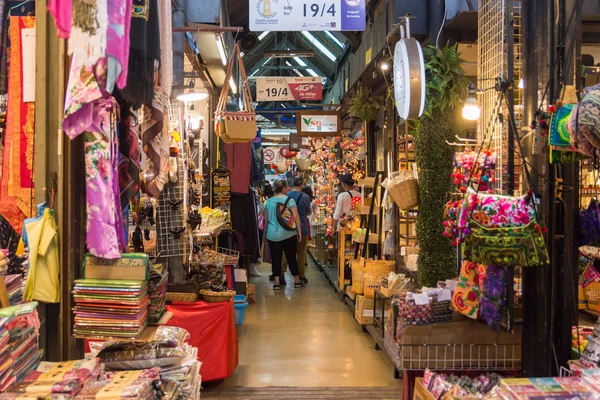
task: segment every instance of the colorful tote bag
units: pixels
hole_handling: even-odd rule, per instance
[[[567,126],[570,132],[574,147],[582,153],[591,156],[595,156],[599,155],[600,143],[600,84],[584,89],[584,95],[572,113]]]
[[[487,228],[496,228],[525,226],[536,219],[536,210],[534,200],[528,196],[519,197],[490,194],[475,193],[471,188],[466,198],[460,213],[458,227],[464,229],[469,225],[469,220],[474,220],[480,225]]]
[[[478,319],[480,308],[480,302],[482,295],[482,289],[486,274],[486,266],[470,261],[463,261],[459,282],[453,293],[451,306],[456,311],[472,319]]]

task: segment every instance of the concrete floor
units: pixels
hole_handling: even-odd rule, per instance
[[[402,382],[393,378],[393,367],[382,352],[374,350],[374,343],[368,334],[363,332],[347,306],[340,301],[341,296],[334,291],[323,274],[311,264],[307,269],[308,286],[296,290],[291,284],[279,292],[274,292],[268,278],[271,265],[261,265],[259,269],[264,277],[250,279],[256,286],[256,302],[247,308],[243,325],[238,327],[239,345],[239,364],[233,376],[221,385],[230,386],[255,387],[280,386],[311,387],[370,387],[387,386],[400,387]],[[293,282],[288,271],[287,282]]]

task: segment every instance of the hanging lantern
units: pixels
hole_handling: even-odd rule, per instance
[[[295,158],[297,156],[298,152],[292,151],[287,147],[282,147],[279,152],[281,156],[287,159]]]

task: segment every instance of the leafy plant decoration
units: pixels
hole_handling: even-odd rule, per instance
[[[365,121],[375,121],[380,111],[384,110],[384,100],[383,96],[373,96],[371,90],[364,86],[360,86],[352,100],[352,104],[349,110],[349,114],[353,117],[357,117]]]
[[[458,45],[448,45],[443,48],[428,46],[424,49],[427,94],[425,111],[419,120],[415,137],[415,154],[419,175],[419,189],[420,201],[417,222],[417,232],[419,240],[419,282],[422,286],[435,287],[438,281],[456,277],[456,250],[451,246],[450,239],[443,236],[444,207],[451,189],[452,164],[454,149],[445,142],[451,141],[457,131],[456,122],[457,108],[460,104],[468,83],[461,66],[462,60],[458,51]]]

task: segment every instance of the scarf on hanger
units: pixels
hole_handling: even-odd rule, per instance
[[[169,164],[169,148],[170,136],[168,130],[168,124],[165,124],[165,118],[167,111],[166,98],[160,87],[155,87],[155,93],[152,103],[145,104],[143,108],[144,119],[143,117],[142,135],[143,149],[146,156],[143,168],[143,173],[142,190],[148,195],[157,199],[164,186],[168,182]]]
[[[73,0],[72,22],[72,26],[68,49],[68,55],[77,54],[78,59],[82,61],[84,66],[93,66],[101,58],[106,57],[108,18],[108,5],[107,0]]]
[[[138,119],[134,112],[131,108],[131,104],[127,103],[121,106],[121,118],[118,131],[119,141],[119,175],[120,197],[121,208],[124,209],[132,200],[138,196],[140,187],[140,169],[141,153],[139,145],[139,126]]]
[[[159,8],[158,13],[160,29],[160,85],[167,97],[170,98],[173,78],[173,67],[172,28],[172,9],[171,0],[159,0]]]
[[[22,46],[21,35],[23,29],[35,27],[35,17],[11,17],[10,34],[11,45],[10,52],[9,84],[5,141],[0,188],[0,212],[17,232],[21,232],[24,219],[30,217],[32,212],[33,182],[33,167],[35,104],[22,102],[23,82]]]
[[[130,48],[128,68],[127,83],[121,92],[122,97],[133,104],[135,109],[139,109],[142,105],[152,102],[155,82],[154,75],[155,62],[160,61],[160,47],[161,49],[158,10],[158,0],[133,0],[130,34]]]
[[[107,33],[107,48],[108,64],[107,91],[112,92],[114,88],[115,82],[119,89],[124,88],[127,82],[129,54],[131,19],[132,0],[108,0],[108,8],[109,12],[108,16],[109,22]]]

